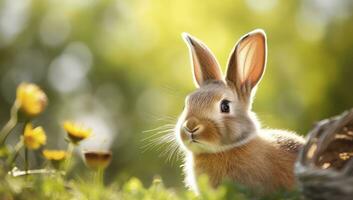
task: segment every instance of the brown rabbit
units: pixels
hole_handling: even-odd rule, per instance
[[[210,50],[199,40],[185,33],[183,35],[190,51],[193,69],[193,74],[197,90],[186,97],[185,106],[176,126],[176,136],[186,155],[184,166],[186,185],[197,192],[197,185],[195,179],[202,174],[208,175],[211,185],[216,187],[226,178],[254,189],[269,192],[282,188],[289,189],[295,185],[295,180],[293,170],[298,151],[304,142],[303,138],[291,132],[280,130],[261,129],[260,124],[255,115],[251,110],[252,100],[257,86],[265,70],[267,52],[266,35],[262,30],[254,30],[241,38],[236,45],[230,56],[225,77],[223,77],[218,62]]]

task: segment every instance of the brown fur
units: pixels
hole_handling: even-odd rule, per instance
[[[266,38],[264,31],[256,30],[246,35],[238,42],[230,56],[226,76],[222,78],[220,69],[213,55],[205,45],[195,38],[189,35],[184,35],[190,50],[197,90],[187,96],[185,108],[178,121],[176,128],[176,135],[187,156],[184,165],[186,176],[186,184],[197,192],[197,186],[195,180],[199,175],[204,174],[208,175],[213,186],[218,186],[223,180],[228,179],[252,188],[266,192],[271,192],[280,188],[289,189],[295,185],[295,181],[293,169],[298,152],[304,142],[303,138],[290,132],[278,130],[265,130],[260,128],[260,124],[255,115],[251,110],[251,106],[256,86],[262,78],[265,68],[267,51]]]
[[[207,174],[209,176],[211,184],[215,187],[219,185],[225,178],[227,178],[255,189],[263,188],[267,193],[279,188],[291,189],[294,186],[295,182],[293,169],[297,154],[282,147],[275,139],[271,141],[267,138],[263,138],[258,136],[244,145],[232,149],[224,152],[214,153],[209,153],[193,154],[195,175]],[[299,144],[302,144],[302,141],[295,141]]]

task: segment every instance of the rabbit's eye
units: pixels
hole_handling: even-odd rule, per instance
[[[220,108],[222,113],[229,113],[230,111],[230,106],[229,105],[230,101],[226,100],[222,100],[221,103]]]

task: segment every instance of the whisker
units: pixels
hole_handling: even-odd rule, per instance
[[[165,125],[152,129],[143,131],[143,133],[146,133],[155,131],[165,128],[170,128],[175,126],[175,124],[165,124]]]
[[[170,147],[164,151],[163,151],[159,154],[160,158],[162,156],[168,156],[170,153],[174,148],[173,144],[169,144],[171,145],[167,145]]]
[[[150,119],[158,121],[162,121],[166,122],[175,123],[177,119],[177,117],[165,115],[161,116],[153,114],[150,114],[149,117]]]
[[[169,133],[165,134],[165,133],[161,136],[157,136],[153,138],[148,138],[147,142],[146,140],[144,140],[148,143],[144,145],[141,147],[146,150],[144,151],[157,148],[158,146],[163,146],[163,144],[167,143],[171,143],[175,140],[173,132],[170,131]],[[156,149],[158,150],[160,148]]]
[[[145,141],[155,137],[158,137],[158,135],[162,135],[168,132],[174,132],[174,127],[173,129],[169,129],[161,131],[159,131],[148,136],[142,139],[142,141]]]
[[[176,163],[176,162],[181,160],[182,153],[179,147],[175,142],[172,146],[171,144],[171,150],[165,153],[168,156],[166,162],[170,162],[172,164]]]
[[[144,152],[152,150],[158,152],[158,157],[166,157],[165,161],[170,163],[172,164],[177,161],[181,158],[181,151],[179,146],[176,140],[175,133],[175,124],[176,118],[168,116],[157,120],[173,120],[173,124],[165,124],[159,127],[149,130],[143,131],[144,134],[148,134],[147,136],[140,140],[144,143],[141,147],[143,151]]]
[[[165,116],[158,118],[161,119],[171,119],[176,120],[177,118],[177,117],[165,115]],[[158,120],[158,119],[157,118],[157,120]]]
[[[170,143],[173,139],[170,137],[163,137],[159,138],[156,138],[150,141],[152,143],[156,145],[161,145],[165,143]]]
[[[167,157],[167,161],[172,161],[173,157],[175,154],[176,153],[179,151],[179,146],[177,145],[173,145],[172,149],[173,149],[169,154],[168,159]]]

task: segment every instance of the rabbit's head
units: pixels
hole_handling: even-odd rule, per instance
[[[195,153],[213,153],[223,151],[243,144],[247,142],[256,135],[258,127],[258,123],[255,116],[251,111],[252,99],[258,84],[265,70],[267,49],[266,44],[266,34],[261,30],[254,30],[241,38],[237,43],[231,53],[229,58],[226,75],[223,77],[218,63],[212,52],[199,40],[194,37],[184,33],[183,37],[189,48],[193,70],[194,81],[197,89],[186,97],[184,110],[180,116],[176,128],[176,135],[183,147]]]

